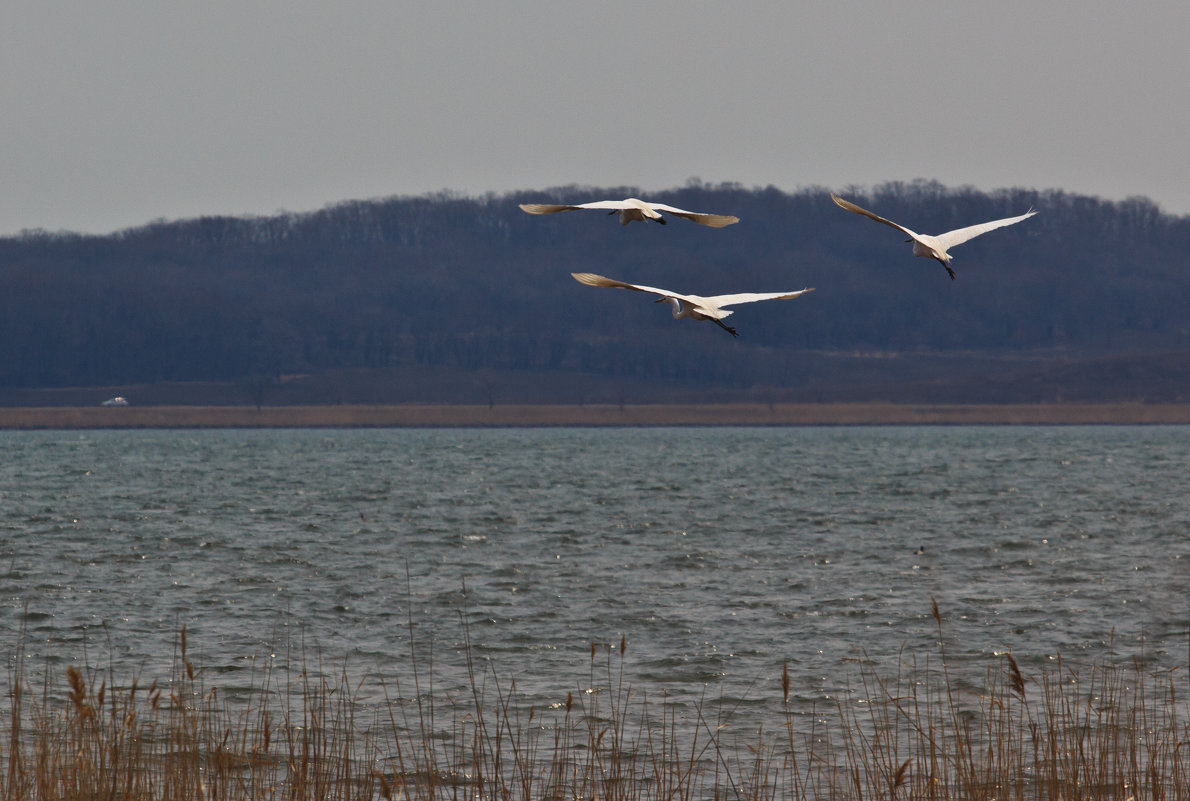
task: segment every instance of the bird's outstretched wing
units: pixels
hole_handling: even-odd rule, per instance
[[[739,218],[735,216],[692,212],[659,203],[648,203],[654,210],[661,211],[690,220],[698,224],[715,228],[721,228],[739,222]]]
[[[996,220],[954,230],[940,234],[935,237],[942,245],[944,250],[963,243],[986,232],[1020,222],[1036,214],[1035,210],[1031,209],[1025,214],[1013,217]]]
[[[563,204],[518,204],[523,211],[532,214],[549,214],[566,211],[589,209],[624,210],[652,204],[646,204],[640,201],[624,200],[606,200],[573,205]]]
[[[596,201],[578,205],[577,208],[588,209],[597,209],[620,210],[633,208],[637,208],[641,205],[647,205],[640,201],[634,201],[630,199],[624,200],[614,200]]]
[[[835,195],[831,192],[831,198],[837,205],[846,210],[866,217],[901,231],[911,237],[916,239],[918,234],[907,228],[875,214]]]
[[[519,208],[530,214],[551,214],[565,211],[578,210],[584,208],[584,206],[555,204],[519,204]]]
[[[778,300],[795,298],[803,294],[814,291],[814,288],[806,288],[797,291],[766,293],[742,293],[701,298],[704,303],[720,308],[746,303],[767,300]]]
[[[667,205],[630,198],[623,200],[610,200],[598,201],[581,204],[518,204],[522,210],[531,214],[549,214],[566,211],[586,209],[599,209],[613,211],[620,211],[630,209],[651,209],[657,212],[664,212],[687,219],[704,226],[719,228],[739,222],[739,218],[734,216],[692,212]]]
[[[684,295],[657,288],[641,285],[635,285],[608,278],[600,275],[588,273],[571,273],[572,277],[579,282],[590,286],[610,288],[618,288],[649,293],[662,297],[671,297],[686,301],[693,304],[704,299]]]

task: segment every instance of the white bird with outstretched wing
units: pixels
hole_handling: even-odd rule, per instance
[[[719,228],[739,222],[739,218],[733,216],[692,212],[676,208],[665,204],[648,202],[635,198],[630,198],[620,201],[608,200],[575,205],[559,204],[519,204],[522,210],[530,214],[551,214],[560,212],[589,209],[598,210],[609,210],[609,214],[618,214],[622,226],[634,221],[655,221],[663,225],[667,223],[661,212],[688,219],[705,226]]]
[[[958,229],[936,235],[919,234],[906,227],[879,216],[831,193],[831,198],[840,207],[851,212],[861,215],[899,230],[912,238],[914,256],[937,259],[946,269],[952,280],[956,277],[949,263],[951,259],[948,250],[973,238],[993,230],[1020,222],[1036,214],[1032,209],[1022,215],[987,222]]]
[[[728,332],[734,337],[739,335],[734,328],[726,325],[721,321],[734,312],[725,307],[746,303],[767,300],[791,299],[815,290],[811,287],[795,291],[764,293],[742,293],[705,297],[694,295],[686,295],[648,286],[631,284],[590,273],[571,273],[576,281],[590,286],[625,289],[659,295],[657,302],[668,302],[672,307],[673,318],[679,319],[710,320]]]

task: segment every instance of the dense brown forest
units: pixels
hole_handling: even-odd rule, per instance
[[[445,194],[346,202],[316,212],[255,218],[217,217],[154,223],[104,236],[35,232],[0,240],[0,401],[12,406],[66,387],[137,387],[137,400],[179,401],[199,391],[206,402],[557,401],[760,398],[802,400],[880,399],[946,402],[1081,399],[1181,400],[1190,378],[1190,218],[1169,216],[1144,198],[1115,202],[1054,191],[1015,189],[989,193],[919,181],[841,194],[919,231],[938,232],[1037,208],[1038,216],[972,241],[954,251],[955,282],[935,261],[913,258],[899,233],[836,208],[823,188],[786,192],[696,183],[647,197],[687,209],[738,215],[741,223],[716,231],[685,222],[621,225],[596,211],[533,218],[518,210],[518,202],[627,198],[636,189],[574,187],[473,198]],[[645,295],[580,286],[568,274],[582,271],[697,294],[817,288],[802,299],[740,306],[732,319],[738,340],[708,323],[677,321]]]

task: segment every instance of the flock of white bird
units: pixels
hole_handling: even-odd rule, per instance
[[[733,336],[738,336],[736,329],[723,323],[723,319],[733,313],[728,306],[757,301],[791,299],[813,291],[811,287],[794,291],[761,293],[740,293],[707,297],[682,294],[649,286],[632,284],[589,273],[571,273],[574,280],[590,286],[634,290],[658,296],[657,303],[670,303],[674,319],[710,320]],[[548,214],[578,210],[606,210],[609,215],[618,215],[621,226],[636,221],[643,222],[654,221],[663,225],[667,223],[662,212],[709,227],[720,228],[739,222],[739,217],[687,211],[663,204],[629,198],[621,201],[600,201],[574,205],[558,204],[520,204],[521,209],[530,214]],[[950,249],[984,233],[1020,222],[1037,213],[1031,209],[1022,215],[982,223],[934,235],[920,234],[843,199],[832,193],[831,198],[839,207],[894,228],[911,237],[913,256],[931,258],[939,261],[953,280],[956,276],[950,265]]]

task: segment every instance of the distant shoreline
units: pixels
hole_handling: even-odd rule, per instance
[[[862,403],[807,404],[725,403],[721,404],[462,405],[350,405],[257,407],[252,406],[24,407],[0,408],[0,429],[86,429],[400,427],[591,427],[884,425],[1094,425],[1190,424],[1190,404],[1092,403],[936,405],[924,404]]]

